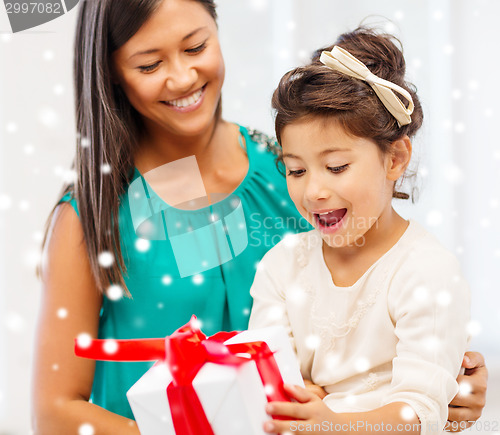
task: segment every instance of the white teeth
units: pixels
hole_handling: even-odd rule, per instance
[[[168,101],[167,104],[182,108],[187,107],[191,105],[196,103],[200,98],[203,92],[202,88],[200,90],[194,93],[190,96],[189,97],[176,100]]]
[[[316,213],[321,216],[321,215],[325,215],[331,213],[331,211],[327,212],[321,213]]]

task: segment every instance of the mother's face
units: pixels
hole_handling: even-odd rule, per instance
[[[189,0],[164,0],[156,11],[144,24],[134,36],[113,53],[113,60],[114,79],[121,87],[132,105],[142,116],[144,124],[149,131],[163,131],[174,135],[185,136],[201,134],[213,125],[215,121],[216,108],[220,98],[225,71],[223,59],[219,43],[216,22],[200,2]]]

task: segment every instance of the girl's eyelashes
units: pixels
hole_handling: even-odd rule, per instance
[[[326,169],[331,172],[335,174],[338,174],[344,172],[349,166],[349,164],[346,164],[341,166],[331,167],[327,166]],[[300,169],[296,170],[288,170],[287,175],[288,176],[299,177],[303,175],[306,171],[305,169]]]
[[[138,69],[142,72],[151,72],[153,71],[159,66],[160,62],[161,61],[158,61],[153,64],[145,66],[139,66]]]
[[[333,173],[336,174],[343,172],[348,168],[349,164],[345,164],[345,165],[334,167],[327,167],[328,170]]]
[[[300,169],[298,170],[288,170],[287,176],[299,177],[305,173],[305,171],[304,169]]]

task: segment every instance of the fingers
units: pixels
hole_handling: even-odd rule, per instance
[[[310,382],[305,382],[306,389],[317,396],[321,399],[323,399],[327,394],[327,392],[321,387],[317,385],[316,385],[309,381]]]
[[[456,422],[460,423],[465,421],[466,422],[474,422],[479,419],[482,413],[483,408],[482,406],[472,407],[456,406],[458,407],[448,407],[448,421]]]
[[[318,396],[311,392],[306,389],[296,385],[284,384],[284,390],[288,393],[290,397],[296,400],[301,403],[305,403],[315,399],[319,399]]]
[[[293,431],[294,434],[297,428],[298,430],[298,426],[297,422],[283,421],[275,420],[271,420],[273,421],[268,421],[264,423],[264,430],[266,433],[281,434],[289,433]]]
[[[470,351],[465,353],[463,360],[462,366],[467,369],[483,367],[485,366],[485,362],[484,357],[481,353],[477,352],[470,352]]]
[[[299,403],[285,402],[271,402],[266,405],[266,413],[275,417],[285,417],[289,419],[303,420],[308,418],[309,414],[303,405]]]

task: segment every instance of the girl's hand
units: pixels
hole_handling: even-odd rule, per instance
[[[457,381],[460,386],[460,391],[451,402],[449,406],[448,422],[445,429],[451,432],[459,432],[467,428],[471,427],[480,416],[485,405],[488,373],[483,356],[477,352],[466,352],[461,366],[465,368],[465,374],[457,376]]]
[[[279,433],[310,434],[314,424],[318,424],[322,427],[332,421],[335,415],[316,394],[301,387],[285,384],[284,387],[289,396],[298,402],[272,402],[266,405],[266,412],[274,417],[284,417],[286,420],[269,420],[264,425],[264,431],[268,433]],[[329,432],[322,431],[322,435]]]
[[[305,386],[307,390],[315,394],[321,399],[323,399],[327,394],[327,392],[321,387],[313,383],[310,380],[304,379]]]

